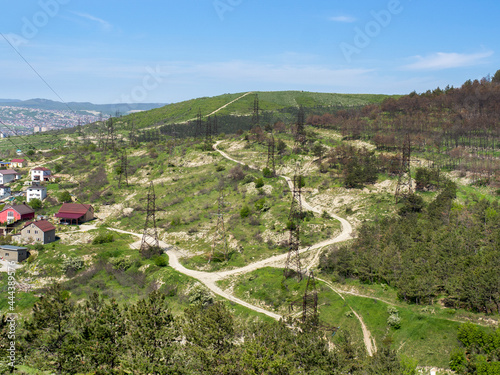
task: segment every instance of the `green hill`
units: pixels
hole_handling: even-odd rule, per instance
[[[386,95],[364,94],[349,94],[321,93],[298,91],[288,91],[266,92],[255,91],[257,92],[226,94],[213,97],[204,97],[167,105],[163,107],[127,116],[125,119],[134,121],[136,128],[143,128],[158,124],[184,122],[196,118],[199,110],[204,117],[226,105],[228,105],[216,113],[220,115],[248,115],[253,112],[255,95],[258,95],[260,109],[264,111],[274,111],[286,108],[302,106],[307,107],[356,107],[374,103],[379,103],[391,96]]]

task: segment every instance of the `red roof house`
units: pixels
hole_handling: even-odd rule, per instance
[[[21,239],[25,242],[36,242],[44,244],[49,243],[55,241],[55,233],[56,229],[55,226],[46,220],[35,221],[26,223],[20,233]]]
[[[94,210],[92,206],[87,204],[73,203],[64,203],[59,210],[59,212],[54,216],[61,219],[60,221],[72,224],[79,224],[94,219]]]
[[[0,213],[0,222],[10,224],[16,221],[33,219],[35,215],[35,211],[29,206],[25,204],[19,205],[9,205],[5,206],[3,210]]]
[[[27,166],[27,161],[24,159],[12,159],[11,164],[12,167],[18,167],[22,168]]]
[[[32,181],[48,181],[50,178],[51,174],[51,170],[47,168],[43,167],[38,167],[31,169],[31,177]]]

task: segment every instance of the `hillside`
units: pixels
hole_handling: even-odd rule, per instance
[[[476,159],[486,151],[492,170],[477,170],[474,163],[442,163],[442,149],[415,143],[410,164],[414,190],[395,201],[394,195],[398,185],[399,149],[394,144],[374,142],[373,133],[355,133],[362,124],[384,124],[399,138],[398,113],[389,101],[349,110],[333,105],[320,115],[317,108],[305,107],[306,123],[302,129],[290,111],[280,124],[264,116],[257,127],[251,121],[254,95],[234,94],[209,105],[217,109],[240,98],[220,111],[229,111],[241,101],[252,108],[242,116],[220,114],[224,128],[213,134],[168,133],[161,127],[131,137],[127,117],[117,119],[115,144],[88,127],[59,137],[55,134],[2,141],[3,156],[12,154],[12,143],[25,142],[36,149],[27,156],[31,165],[47,165],[58,175],[47,187],[50,195],[36,213],[52,218],[69,192],[75,201],[95,206],[97,219],[83,226],[56,225],[60,240],[45,246],[29,245],[32,255],[16,273],[23,289],[18,292],[18,313],[27,318],[35,302],[42,312],[51,308],[36,296],[43,294],[80,319],[92,319],[92,310],[102,305],[108,316],[131,317],[124,306],[134,305],[133,312],[146,311],[147,296],[157,289],[177,320],[169,327],[184,332],[196,361],[185,365],[189,368],[229,366],[232,358],[252,356],[255,340],[266,329],[289,341],[285,328],[271,324],[256,328],[250,322],[284,318],[291,324],[302,312],[289,310],[303,296],[308,279],[283,278],[293,229],[300,226],[300,258],[304,269],[315,270],[319,326],[300,338],[314,338],[321,348],[334,344],[340,351],[328,351],[337,367],[350,368],[349,373],[401,373],[404,366],[450,366],[450,358],[481,350],[466,340],[467,322],[476,322],[474,337],[497,337],[490,327],[498,326],[498,233],[499,194],[495,172],[498,168],[496,143],[479,141]],[[154,187],[158,237],[167,253],[139,252],[151,183]],[[97,355],[91,337],[73,334],[84,328],[70,319],[63,321],[70,338],[49,353],[55,362],[80,344],[87,359]],[[34,315],[38,336],[29,346],[26,365],[49,370],[44,349],[51,337],[40,333],[53,328],[44,326],[43,315]],[[99,342],[137,349],[127,339],[133,327],[124,324],[121,337],[100,337]],[[293,180],[300,181],[302,215],[291,216]],[[199,348],[219,329],[227,346]],[[269,173],[270,130],[273,130],[276,177]],[[272,95],[272,101],[289,104],[303,93]],[[90,364],[67,362],[76,372],[94,371]],[[332,371],[326,363],[311,360],[312,371]],[[224,251],[218,223],[223,216],[228,252]],[[432,137],[444,129],[433,123],[422,134]],[[297,348],[272,360],[302,357]],[[94,324],[95,334],[106,332],[106,318]],[[134,368],[127,354],[118,359],[121,365]],[[48,288],[56,279],[64,290],[63,294]],[[207,328],[195,337],[190,325]],[[40,151],[38,141],[44,138],[50,149]],[[259,93],[260,106],[266,106],[265,93]],[[177,341],[167,346],[180,355]],[[23,189],[21,180],[11,186],[15,191]],[[104,300],[100,301],[91,296],[97,289]],[[77,313],[76,304],[85,304],[84,313]],[[480,278],[467,275],[471,267]],[[270,344],[259,343],[258,351]],[[171,338],[172,331],[160,331]],[[173,127],[180,132],[182,123]]]

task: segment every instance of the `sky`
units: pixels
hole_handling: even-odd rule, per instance
[[[35,0],[12,1],[0,0],[0,99],[21,99],[42,98],[67,102],[80,101],[99,104],[120,102],[137,103],[151,102],[166,103],[236,92],[289,90],[346,93],[406,94],[414,91],[421,92],[447,86],[461,86],[467,79],[480,79],[500,69],[499,21],[500,2],[493,0],[460,1],[442,0],[206,0]]]

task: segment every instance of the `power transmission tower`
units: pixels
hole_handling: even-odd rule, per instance
[[[259,99],[257,94],[256,93],[254,100],[254,106],[252,120],[252,124],[254,127],[258,125],[260,121],[259,114]]]
[[[126,151],[123,151],[122,155],[121,156],[121,172],[119,176],[119,189],[121,186],[121,184],[123,176],[125,177],[125,183],[128,188],[128,161]]]
[[[212,135],[215,137],[219,136],[218,135],[218,122],[217,115],[214,115],[214,117],[212,127]]]
[[[275,158],[275,141],[273,133],[271,131],[270,137],[268,141],[268,153],[267,164],[267,168],[271,171],[272,177],[276,177]]]
[[[106,124],[107,130],[106,146],[105,144],[106,151],[109,150],[115,151],[115,135],[113,119],[114,118],[110,117]]]
[[[309,271],[309,275],[303,297],[299,300],[291,303],[290,307],[290,311],[293,311],[294,306],[298,305],[302,307],[301,322],[304,323],[309,322],[314,325],[318,325],[318,295],[316,287],[316,283],[313,271]]]
[[[295,140],[296,145],[299,145],[306,141],[306,136],[304,127],[305,123],[305,115],[304,110],[302,106],[300,106],[297,118],[297,123],[296,127]]]
[[[200,108],[197,115],[195,133],[195,137],[201,137],[202,135],[202,117],[201,110]]]
[[[212,149],[212,121],[210,116],[209,115],[206,123],[205,136],[205,149],[208,151]]]
[[[413,193],[412,181],[411,176],[411,144],[410,137],[409,133],[407,133],[404,140],[401,151],[401,155],[399,172],[398,177],[398,182],[395,193],[395,201],[397,205],[400,197],[407,197]]]
[[[221,188],[219,195],[218,201],[217,224],[213,242],[211,254],[209,258],[209,264],[213,258],[218,258],[223,257],[224,261],[228,261],[228,248],[226,235],[224,223],[224,212],[223,212],[225,204],[223,191]]]
[[[156,199],[153,182],[151,182],[149,190],[147,196],[147,205],[145,225],[142,239],[140,249],[141,253],[146,254],[150,254],[159,248],[159,242],[155,216],[156,210]]]
[[[284,272],[284,277],[287,278],[294,276],[294,272],[297,276],[300,282],[302,279],[302,274],[299,249],[300,247],[300,225],[303,217],[302,210],[301,194],[302,178],[299,165],[297,163],[296,171],[293,180],[292,200],[288,220],[287,226],[289,230],[289,249]]]

